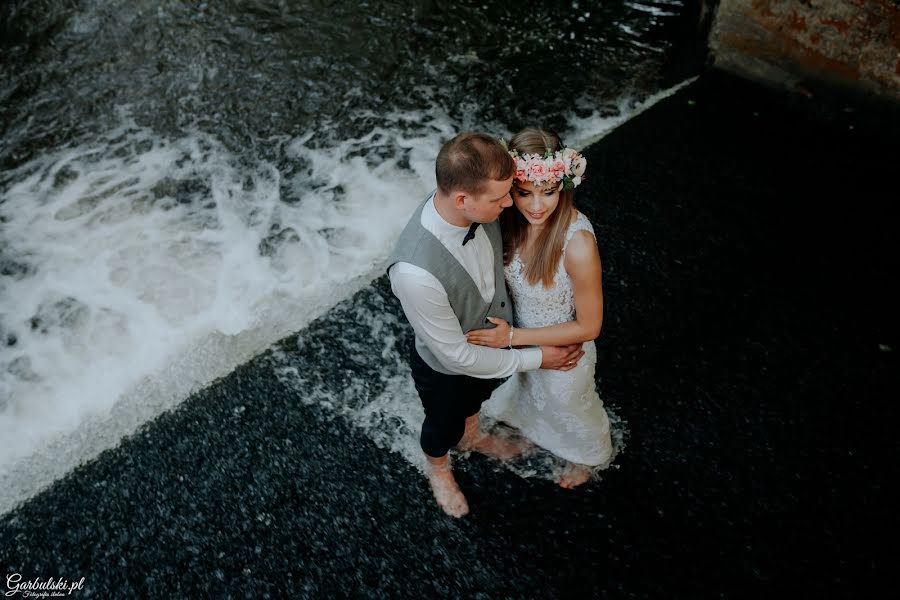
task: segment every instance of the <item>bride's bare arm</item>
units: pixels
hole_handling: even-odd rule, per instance
[[[517,327],[513,329],[512,346],[564,345],[594,340],[600,333],[603,316],[602,273],[600,257],[594,237],[589,231],[577,231],[567,246],[564,265],[573,285],[576,314],[575,320],[547,327],[527,329]],[[495,347],[507,347],[509,343],[509,326],[504,320],[491,318],[497,328],[474,330],[466,334],[470,343]]]

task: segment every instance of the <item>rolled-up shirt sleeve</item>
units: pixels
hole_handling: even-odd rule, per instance
[[[540,368],[542,354],[540,348],[500,349],[469,344],[443,287],[435,277],[426,271],[408,263],[397,263],[390,270],[390,278],[393,292],[399,299],[405,313],[417,336],[449,371],[474,377],[487,379],[508,377],[516,372]]]

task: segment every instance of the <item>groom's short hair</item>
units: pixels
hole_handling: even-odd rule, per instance
[[[438,188],[444,193],[459,191],[476,194],[481,192],[487,180],[500,181],[515,175],[515,163],[506,148],[496,139],[486,134],[475,132],[467,132],[459,134],[444,144],[440,151],[436,160],[436,178]]]

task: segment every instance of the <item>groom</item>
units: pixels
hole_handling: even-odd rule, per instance
[[[570,370],[584,354],[579,344],[563,347],[543,347],[498,349],[468,344],[464,333],[473,329],[493,327],[486,317],[500,317],[512,323],[512,304],[505,284],[500,230],[497,219],[502,211],[513,204],[509,193],[516,167],[507,150],[494,138],[480,133],[462,133],[445,143],[436,160],[437,189],[418,207],[401,235],[387,268],[392,286],[416,335],[410,358],[412,376],[426,414],[419,441],[427,459],[429,481],[438,504],[448,514],[458,518],[468,513],[468,505],[453,476],[448,454],[450,449],[474,450],[503,459],[516,455],[518,447],[481,431],[478,422],[480,407],[501,380],[516,372],[540,368]]]

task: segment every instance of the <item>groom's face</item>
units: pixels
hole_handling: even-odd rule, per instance
[[[487,223],[496,221],[503,209],[512,206],[513,202],[510,193],[512,182],[512,177],[502,180],[487,180],[483,185],[480,193],[474,194],[467,194],[464,204],[464,213],[471,222]]]

